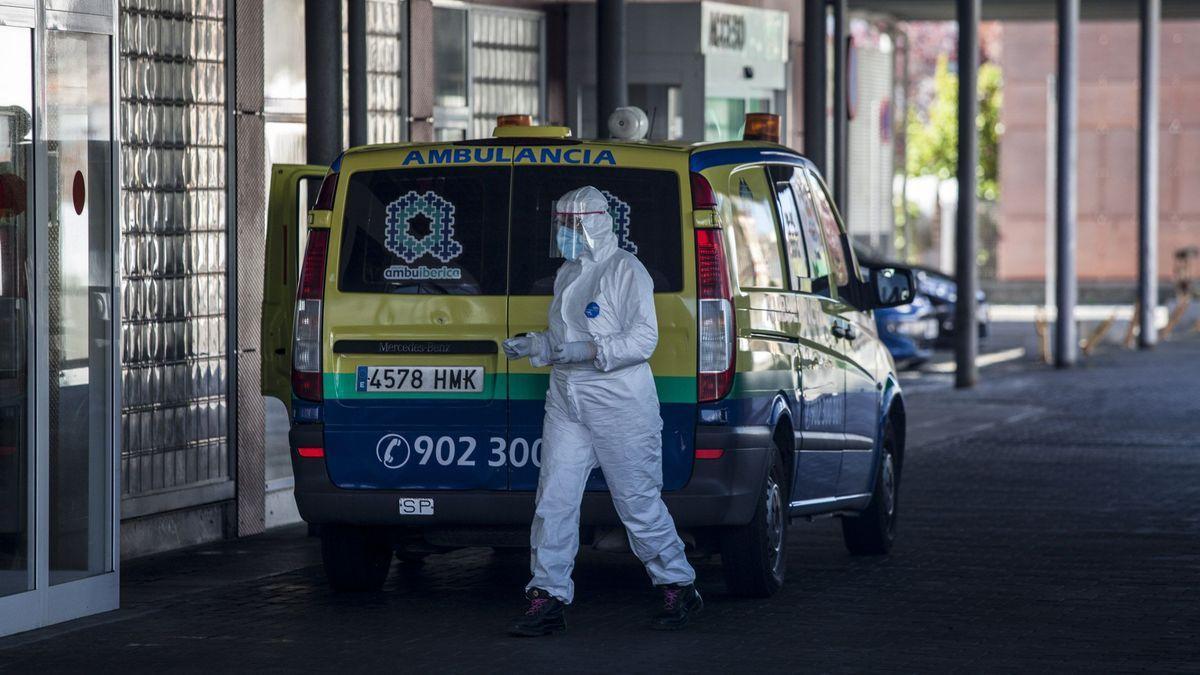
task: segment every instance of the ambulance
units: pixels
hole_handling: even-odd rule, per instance
[[[907,414],[892,360],[877,333],[872,310],[908,303],[915,293],[910,269],[859,267],[826,185],[812,162],[778,142],[778,117],[752,113],[742,141],[717,143],[576,139],[565,127],[531,126],[527,118],[503,119],[491,138],[445,143],[408,143],[351,148],[328,167],[275,165],[271,175],[262,328],[262,390],[288,404],[295,496],[302,518],[320,529],[326,575],[336,589],[377,589],[384,583],[394,556],[406,560],[466,546],[527,547],[542,450],[541,432],[549,369],[506,359],[499,345],[508,337],[545,329],[555,273],[563,261],[549,256],[551,211],[560,194],[588,184],[604,192],[620,246],[638,256],[653,279],[660,340],[650,362],[662,408],[663,497],[691,551],[720,554],[729,591],[748,596],[768,597],[784,584],[789,522],[800,517],[840,516],[846,547],[856,555],[885,554],[894,543]],[[594,472],[582,502],[582,545],[610,546],[624,538],[600,470]]]

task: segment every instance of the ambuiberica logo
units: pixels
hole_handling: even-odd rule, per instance
[[[608,210],[613,222],[613,229],[618,238],[618,247],[636,255],[639,247],[631,240],[629,230],[631,219],[631,206],[626,202],[607,190],[600,190],[608,203]]]
[[[462,254],[463,247],[455,237],[455,205],[433,191],[420,192],[409,191],[386,206],[387,215],[385,221],[385,247],[408,265],[393,265],[384,271],[384,278],[391,281],[461,279],[461,269],[447,266],[435,267],[413,264],[424,256],[428,255],[443,263],[449,263]],[[421,235],[416,234],[414,226],[427,225],[427,232]]]

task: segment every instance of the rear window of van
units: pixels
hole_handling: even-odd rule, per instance
[[[605,193],[618,239],[618,246],[635,254],[646,268],[653,280],[655,292],[679,292],[683,287],[679,179],[675,172],[662,170],[548,166],[516,166],[513,179],[512,249],[514,257],[511,269],[510,295],[552,295],[554,277],[563,260],[549,257],[551,230],[551,210],[559,197],[571,190],[590,184]]]
[[[340,258],[339,289],[348,292],[473,295],[504,295],[506,282],[510,168],[506,167],[450,167],[356,172],[350,175],[343,221],[343,238]]]
[[[343,219],[338,290],[345,292],[470,295],[552,295],[554,276],[564,260],[550,256],[553,204],[566,192],[590,184],[606,195],[619,246],[637,255],[654,280],[655,292],[678,292],[683,288],[679,180],[677,173],[661,170],[550,166],[410,168],[350,173]]]

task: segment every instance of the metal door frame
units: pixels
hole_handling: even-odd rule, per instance
[[[34,569],[34,589],[0,598],[0,635],[10,634],[118,608],[120,563],[119,472],[121,377],[119,266],[116,259],[120,248],[120,216],[119,89],[118,84],[119,52],[117,24],[118,9],[116,0],[0,0],[0,23],[33,29],[33,168],[34,198],[31,225],[32,278],[27,281],[30,311],[30,363],[32,442],[32,520],[30,552]],[[99,34],[109,36],[110,75],[109,80],[111,150],[111,218],[110,341],[113,350],[110,377],[110,443],[106,460],[108,490],[106,514],[110,543],[106,571],[85,579],[49,585],[49,433],[47,418],[49,413],[48,374],[49,370],[48,259],[46,229],[41,226],[49,212],[47,140],[44,135],[47,101],[45,87],[45,40],[48,30]]]

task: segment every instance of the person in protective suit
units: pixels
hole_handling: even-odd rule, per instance
[[[529,607],[510,632],[517,636],[538,636],[565,629],[564,609],[573,599],[572,571],[579,544],[580,505],[588,475],[597,466],[601,468],[632,548],[662,592],[662,610],[654,617],[652,628],[679,629],[704,605],[694,585],[695,572],[685,558],[684,547],[662,498],[662,424],[654,379],[648,362],[659,339],[651,277],[635,255],[619,248],[605,195],[590,185],[569,192],[557,201],[553,215],[552,254],[566,258],[556,276],[546,331],[506,339],[503,346],[509,359],[528,357],[534,366],[552,365],[545,407],[541,466],[531,536],[531,580],[526,588]]]

